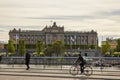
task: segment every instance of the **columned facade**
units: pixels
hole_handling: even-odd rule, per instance
[[[42,30],[37,31],[33,30],[20,30],[22,29],[16,30],[15,28],[12,30],[10,30],[9,35],[9,39],[12,40],[10,39],[16,40],[16,38],[18,42],[19,39],[24,39],[26,44],[36,44],[36,41],[39,40],[43,40],[46,45],[48,44],[52,44],[53,42],[57,40],[61,40],[64,44],[69,45],[74,45],[72,44],[77,45],[97,45],[98,43],[98,41],[97,32],[96,32],[93,30],[92,30],[88,32],[72,31],[64,31],[64,26],[60,27],[59,25],[58,27],[55,21],[52,26],[47,26]]]

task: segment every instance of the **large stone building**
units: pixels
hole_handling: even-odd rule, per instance
[[[110,49],[115,49],[117,46],[117,40],[116,39],[112,39],[108,38],[107,37],[106,42],[107,40],[110,46]]]
[[[12,40],[16,40],[16,44],[20,44],[18,43],[19,39],[24,39],[26,44],[36,44],[37,40],[43,40],[45,44],[46,45],[51,44],[56,40],[60,40],[66,45],[98,45],[98,39],[97,32],[96,32],[93,30],[87,32],[77,31],[64,31],[64,26],[60,27],[62,26],[57,26],[56,23],[55,21],[52,26],[48,26],[44,27],[44,29],[36,31],[37,30],[20,30],[22,29],[16,30],[15,28],[12,30],[10,30],[9,35],[9,39]],[[89,56],[95,56],[99,54],[95,54],[98,52],[97,51],[96,49],[93,50],[89,49],[85,49],[87,50],[82,50],[82,54],[84,55],[87,54]],[[67,52],[70,52],[76,50],[77,48],[73,49],[68,49]],[[78,48],[81,52],[81,48],[80,50],[78,46]]]
[[[42,30],[37,30],[39,31],[33,30],[20,30],[22,29],[16,30],[15,27],[12,31],[11,29],[9,33],[9,37],[10,41],[12,39],[14,40],[19,39],[17,40],[22,39],[24,39],[26,44],[35,44],[37,40],[43,40],[45,44],[52,44],[55,40],[59,40],[63,41],[64,44],[69,45],[75,44],[80,45],[97,45],[98,43],[97,31],[96,33],[94,30],[88,31],[90,32],[86,32],[70,31],[64,31],[64,27],[63,26],[61,27],[56,25],[56,22],[54,22],[52,26],[47,26]]]

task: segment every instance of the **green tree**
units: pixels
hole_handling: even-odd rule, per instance
[[[43,52],[44,52],[44,44],[42,40],[38,40],[36,44],[36,51],[38,56],[40,56],[40,53]]]
[[[102,49],[102,54],[105,55],[105,53],[110,51],[110,46],[108,42],[109,41],[104,41],[103,43],[102,41],[101,51]]]
[[[13,40],[9,40],[8,45],[8,53],[10,53],[15,54],[15,50],[14,41]]]
[[[44,54],[45,52],[45,56],[54,56],[52,55],[56,56],[60,56],[65,55],[63,53],[65,48],[63,43],[61,43],[63,42],[58,40],[56,41],[51,45],[48,45],[47,48],[46,47]]]
[[[114,52],[113,55],[115,57],[120,57],[120,52]]]
[[[19,40],[18,53],[20,56],[24,55],[26,51],[25,42],[24,40]]]
[[[120,38],[118,39],[117,40],[117,45],[115,50],[116,52],[120,52]]]
[[[53,52],[53,50],[52,46],[47,46],[47,47],[44,52],[45,56],[52,56]]]
[[[63,43],[61,43],[63,42],[58,40],[54,42],[52,46],[53,50],[54,50],[54,54],[57,56],[61,56],[64,51],[65,48]]]
[[[36,49],[36,44],[26,44],[26,49]]]

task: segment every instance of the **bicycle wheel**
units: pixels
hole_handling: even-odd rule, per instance
[[[84,75],[89,76],[93,74],[93,71],[91,66],[85,66],[84,69]]]
[[[79,68],[76,66],[71,66],[69,70],[69,73],[73,75],[77,75],[79,71]]]

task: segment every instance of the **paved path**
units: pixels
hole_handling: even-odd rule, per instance
[[[23,65],[19,66],[15,65],[14,67],[10,65],[11,66],[2,65],[0,69],[0,80],[120,80],[120,69],[118,68],[113,67],[104,69],[102,72],[98,68],[94,68],[94,70],[93,75],[92,75],[88,77],[87,77],[84,75],[78,75],[74,76],[69,74],[69,66],[62,66],[62,71],[60,66],[46,66],[45,70],[43,66],[37,66],[33,65],[30,67],[33,67],[29,70],[25,70],[25,66]]]

